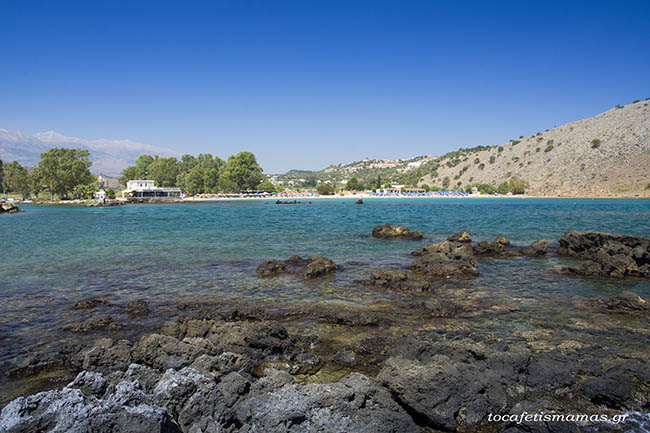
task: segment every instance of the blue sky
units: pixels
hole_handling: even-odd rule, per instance
[[[224,157],[241,150],[254,151],[266,172],[282,172],[292,168],[314,169],[367,157],[394,158],[443,153],[461,147],[495,144],[605,111],[615,105],[650,97],[650,1],[601,2],[597,1],[572,2],[300,1],[121,2],[19,1],[0,0],[0,128],[33,132],[49,130],[86,138],[129,139],[191,153],[209,152]]]

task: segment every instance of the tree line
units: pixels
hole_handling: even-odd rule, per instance
[[[242,152],[231,156],[225,161],[210,154],[200,154],[196,156],[185,154],[179,159],[172,157],[165,158],[157,156],[142,155],[136,160],[135,165],[123,169],[118,180],[125,185],[129,180],[142,179],[154,180],[159,187],[168,187],[177,186],[186,194],[193,195],[203,193],[236,193],[246,190],[259,190],[271,192],[275,191],[274,185],[268,181],[263,181],[262,167],[257,163],[255,155],[250,152]]]
[[[12,192],[20,195],[24,198],[32,195],[36,196],[44,191],[49,192],[51,200],[55,197],[68,198],[76,192],[85,197],[92,196],[97,189],[97,179],[89,170],[92,163],[89,159],[89,151],[82,149],[53,148],[46,152],[41,154],[41,160],[31,173],[26,168],[16,161],[9,163],[0,162],[0,185],[4,193]]]
[[[159,187],[179,186],[185,194],[212,193],[237,193],[244,190],[258,190],[274,192],[275,188],[271,182],[263,180],[262,168],[257,162],[254,154],[247,152],[240,152],[224,161],[209,154],[201,154],[197,156],[183,155],[179,161],[176,157],[162,158],[158,156],[143,155],[138,158],[134,166],[127,167],[122,171],[119,181],[124,185],[128,180],[141,179],[154,180]],[[16,161],[4,163],[0,159],[0,188],[2,192],[18,194],[25,198],[32,195],[37,196],[43,192],[48,192],[52,200],[56,197],[63,199],[74,197],[91,198],[98,190],[97,177],[90,173],[91,162],[89,150],[81,149],[54,148],[40,155],[42,159],[31,172]],[[108,198],[114,198],[114,191],[107,188]]]

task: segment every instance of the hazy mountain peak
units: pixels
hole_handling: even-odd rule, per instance
[[[179,153],[169,149],[123,139],[112,140],[108,139],[89,139],[66,136],[54,130],[32,133],[17,130],[11,131],[0,127],[0,160],[7,161],[17,160],[22,164],[28,166],[35,166],[40,160],[40,154],[47,151],[53,147],[69,147],[86,149],[90,151],[90,158],[93,162],[91,169],[94,173],[112,176],[118,175],[123,168],[133,164],[136,158],[142,154],[154,154],[165,157],[172,156],[179,156]]]

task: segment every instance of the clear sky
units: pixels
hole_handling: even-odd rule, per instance
[[[442,153],[462,147],[495,144],[604,111],[614,106],[650,97],[650,1],[582,1],[578,2],[486,1],[272,1],[63,1],[0,0],[0,128],[33,132],[55,130],[66,135],[88,138],[129,139],[191,153],[209,152],[224,157],[241,150],[254,151],[266,172],[282,172],[292,168],[319,169],[331,164],[370,157],[393,158]]]

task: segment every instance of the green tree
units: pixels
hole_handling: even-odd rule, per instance
[[[363,186],[356,177],[351,177],[348,181],[346,185],[346,189],[349,191],[358,191],[363,189]]]
[[[198,164],[197,158],[195,156],[188,154],[183,154],[179,163],[179,168],[182,174],[186,174],[187,173]]]
[[[3,180],[4,176],[3,169],[3,162],[4,161],[0,160],[0,189],[2,193],[4,190],[4,185]]]
[[[220,182],[223,187],[236,190],[232,192],[238,192],[244,190],[255,190],[263,178],[262,169],[256,160],[255,156],[250,152],[241,152],[236,155],[230,156],[227,161],[220,176]]]
[[[94,182],[86,184],[79,184],[74,187],[72,191],[72,194],[77,197],[85,199],[91,199],[98,190],[98,185]]]
[[[2,190],[6,192],[9,191],[20,194],[24,198],[31,192],[31,177],[25,167],[24,167],[16,161],[12,162],[12,163],[4,165],[3,170],[3,177]]]
[[[332,195],[336,192],[335,191],[331,184],[325,183],[321,183],[319,184],[318,184],[316,189],[319,195]]]
[[[528,188],[530,184],[526,181],[522,179],[515,177],[513,177],[508,180],[509,186],[509,190],[514,194],[524,194]]]
[[[126,186],[126,183],[130,180],[138,179],[138,168],[135,166],[131,166],[122,170],[121,175],[118,179],[121,184]]]
[[[52,200],[56,194],[61,197],[67,197],[72,191],[76,185],[83,184],[88,184],[94,180],[89,170],[92,163],[89,159],[89,151],[84,149],[53,148],[47,152],[41,154],[41,159],[35,172],[39,178],[39,183],[46,186],[50,193]]]
[[[265,180],[258,186],[258,190],[271,193],[276,192],[276,188],[274,184],[268,180]]]
[[[442,186],[444,189],[448,188],[450,183],[450,179],[449,177],[445,177],[442,182]]]
[[[204,184],[205,182],[205,169],[198,165],[195,165],[189,172],[181,175],[179,175],[179,180],[178,185],[183,193],[191,195],[197,194],[205,192]]]
[[[177,159],[173,157],[165,158],[159,158],[157,155],[148,167],[148,178],[154,180],[159,187],[171,187],[176,186],[177,179],[180,172],[179,163]]]
[[[233,181],[225,176],[220,176],[218,184],[218,191],[226,193],[236,193],[241,192],[241,188]]]
[[[105,190],[106,194],[106,197],[111,200],[115,199],[116,197],[116,191],[113,189],[110,188]]]
[[[150,155],[141,155],[136,161],[136,170],[135,175],[137,176],[133,179],[148,179],[150,174],[149,167],[154,161],[157,157],[155,158]],[[128,180],[133,180],[132,178]]]

